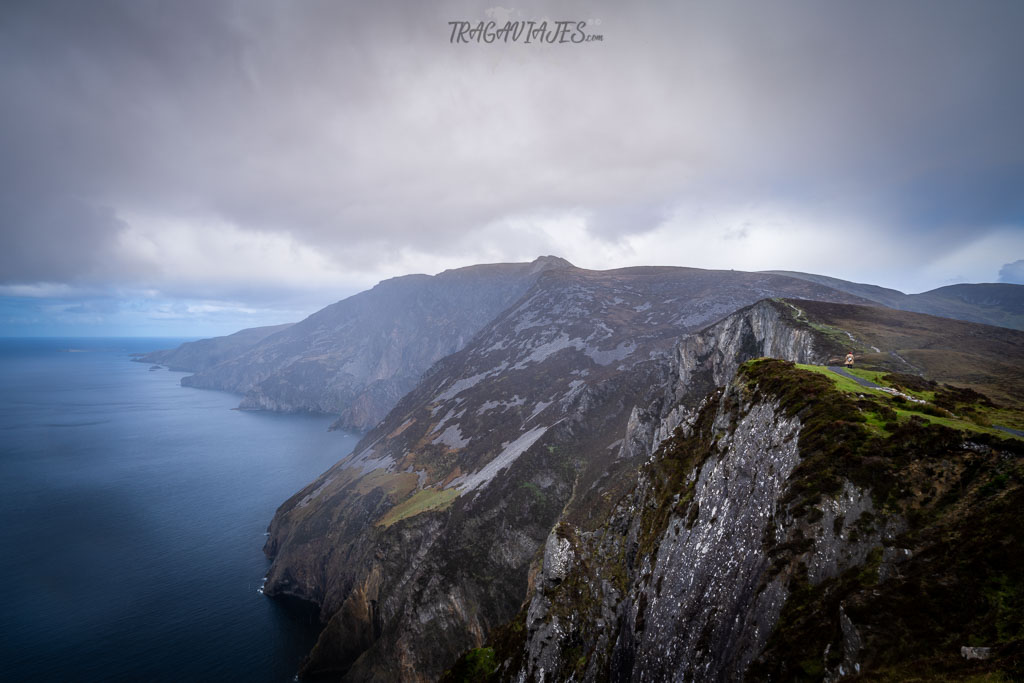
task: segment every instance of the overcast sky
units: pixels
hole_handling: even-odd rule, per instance
[[[957,282],[1024,281],[1024,2],[919,0],[617,2],[472,3],[162,0],[3,0],[0,20],[0,334],[204,335],[293,320],[393,275],[556,254],[589,269],[654,264],[715,268],[803,270],[915,292]],[[451,42],[453,21],[585,21],[581,33],[602,38],[567,44]]]

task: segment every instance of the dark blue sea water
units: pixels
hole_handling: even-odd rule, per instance
[[[351,435],[326,431],[331,418],[236,411],[237,396],[179,386],[180,373],[149,370],[149,365],[129,361],[129,354],[174,346],[181,340],[123,339],[0,340],[0,680],[162,680],[289,681],[316,637],[317,622],[311,611],[276,603],[257,592],[268,565],[261,551],[265,530],[277,506],[349,451],[356,441]]]

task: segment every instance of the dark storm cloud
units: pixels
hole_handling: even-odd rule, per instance
[[[498,258],[515,256],[494,226],[515,217],[586,215],[589,239],[608,244],[654,230],[675,205],[695,215],[764,201],[797,206],[823,226],[857,223],[903,232],[892,247],[924,261],[951,253],[997,226],[1021,226],[1024,90],[1017,85],[1024,58],[1024,5],[1014,2],[702,3],[528,3],[510,8],[510,19],[584,19],[605,41],[577,46],[451,45],[447,21],[487,19],[490,3],[405,3],[109,0],[5,2],[0,12],[0,87],[5,94],[0,139],[0,224],[4,283],[104,280],[194,294],[202,290],[242,297],[263,287],[337,286],[344,270],[378,271],[402,258],[422,270],[465,250]],[[543,250],[542,237],[519,248]],[[252,262],[231,272],[230,258]]]

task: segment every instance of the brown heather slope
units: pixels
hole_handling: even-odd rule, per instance
[[[1024,409],[1024,332],[1011,329],[892,309],[811,301],[789,300],[791,304],[803,311],[809,323],[829,338],[836,356],[848,350],[855,351],[858,367],[920,375],[937,382],[967,387],[985,394],[1004,407],[1019,410]]]
[[[917,294],[905,294],[899,291],[868,284],[856,283],[821,275],[787,271],[765,271],[813,282],[855,295],[891,308],[1022,330],[1024,326],[1024,285],[1004,283],[966,283],[947,286]]]

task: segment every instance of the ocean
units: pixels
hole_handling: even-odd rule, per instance
[[[283,604],[258,592],[269,564],[261,552],[267,527],[277,506],[351,450],[357,437],[327,430],[331,417],[233,411],[240,398],[226,393],[180,387],[181,374],[130,361],[130,354],[175,346],[183,340],[165,339],[0,339],[0,550],[0,681],[290,681],[319,631],[315,611],[302,604]]]

